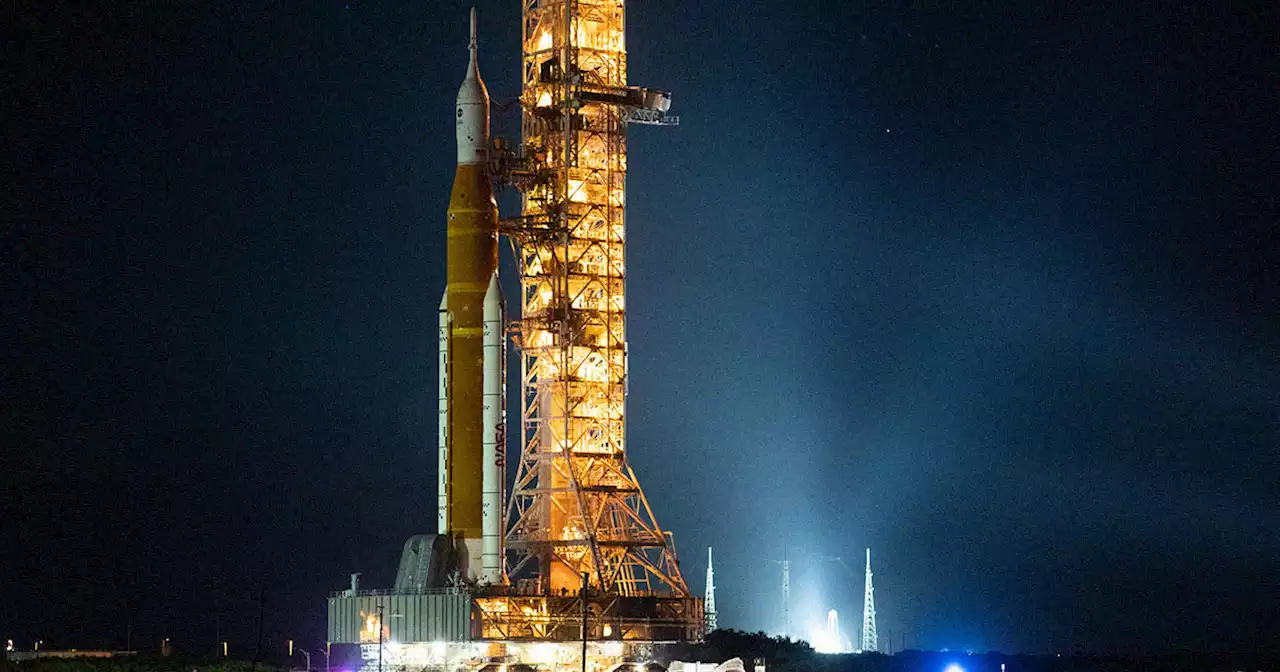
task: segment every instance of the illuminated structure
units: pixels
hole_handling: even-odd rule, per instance
[[[627,86],[623,3],[618,0],[523,0],[523,176],[515,181],[523,196],[522,217],[511,227],[522,281],[522,452],[507,515],[507,546],[519,555],[508,571],[517,579],[536,569],[537,591],[553,594],[579,589],[585,573],[589,584],[604,593],[630,597],[655,595],[688,596],[670,537],[659,528],[626,457],[625,402],[628,363],[625,324],[625,225],[626,131],[628,123],[675,123],[664,114],[669,105],[668,94]]]
[[[838,650],[841,642],[839,627],[839,618],[837,609],[830,609],[827,615],[827,637],[833,646]]]
[[[873,597],[872,574],[870,562],[870,550],[869,547],[866,551],[866,562],[863,621],[860,651],[867,652],[878,651],[874,602]]]
[[[498,152],[493,165],[500,180],[521,190],[522,215],[504,222],[521,276],[521,455],[504,519],[510,588],[505,595],[479,599],[486,638],[554,640],[583,637],[576,611],[583,607],[597,626],[587,628],[584,636],[642,641],[700,639],[703,626],[702,602],[690,596],[679,569],[672,538],[659,527],[626,457],[625,402],[627,379],[625,276],[626,127],[630,124],[674,125],[679,120],[667,116],[669,94],[627,85],[624,7],[620,0],[523,0],[522,141],[519,152]]]
[[[715,602],[715,591],[714,576],[712,560],[712,548],[708,546],[708,561],[705,585],[704,610],[705,616],[705,630],[709,633],[717,628],[717,618]]]
[[[479,76],[474,9],[467,74],[456,100],[458,166],[448,211],[448,283],[439,314],[440,428],[438,447],[439,491],[436,534],[415,535],[405,543],[394,591],[339,591],[329,599],[329,641],[360,645],[362,658],[396,665],[478,669],[492,662],[609,669],[626,660],[642,659],[649,643],[700,640],[705,626],[701,600],[690,595],[677,563],[673,541],[658,525],[625,455],[625,405],[627,365],[624,282],[626,129],[629,124],[673,125],[667,93],[627,86],[623,3],[619,0],[523,0],[522,142],[516,150],[489,135],[489,97]],[[514,331],[521,351],[521,452],[511,498],[505,497],[505,335]],[[521,279],[521,320],[508,324],[496,269],[499,232],[511,241]],[[498,222],[493,185],[515,186],[522,195],[522,215]]]

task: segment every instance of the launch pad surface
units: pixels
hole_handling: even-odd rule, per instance
[[[339,591],[329,597],[329,641],[348,643],[404,642],[441,641],[578,642],[588,640],[628,642],[672,642],[695,641],[701,637],[702,603],[693,597],[648,596],[632,597],[609,594],[547,596],[514,595],[492,590],[477,594],[464,589],[443,589],[414,594],[379,591]]]
[[[359,654],[345,656],[351,662],[358,658],[360,672],[396,670],[476,670],[506,668],[549,671],[565,669],[599,672],[633,668],[637,671],[653,663],[655,644],[693,641],[701,637],[701,601],[690,597],[627,597],[612,595],[570,595],[555,597],[508,595],[477,595],[464,590],[447,589],[411,594],[376,591],[339,591],[329,597],[329,637],[339,648],[355,646]]]
[[[484,670],[488,672],[553,672],[557,670],[587,670],[591,672],[644,672],[655,667],[652,645],[616,641],[588,642],[585,648],[586,666],[583,665],[584,648],[582,643],[476,642],[438,642],[388,643],[383,645],[380,659],[377,645],[361,645],[359,672],[375,672],[380,666],[383,672],[454,670]]]

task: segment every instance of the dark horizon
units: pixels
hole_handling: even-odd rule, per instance
[[[760,6],[714,1],[628,3],[630,83],[673,91],[679,128],[631,130],[628,196],[629,457],[660,524],[674,533],[686,582],[701,595],[707,546],[714,546],[721,625],[777,632],[778,557],[794,559],[792,618],[801,637],[833,607],[849,625],[860,621],[862,549],[872,547],[881,633],[915,648],[1018,652],[1278,652],[1280,555],[1280,283],[1276,9],[1273,5],[1145,6],[807,2]],[[0,259],[6,349],[0,380],[4,465],[0,639],[82,648],[170,638],[181,651],[213,646],[218,629],[243,658],[256,640],[257,591],[267,592],[267,641],[323,642],[325,597],[359,571],[366,587],[390,586],[404,539],[434,527],[435,319],[444,276],[444,214],[453,172],[452,102],[466,65],[467,2],[405,3],[333,0],[301,8],[149,1],[109,7],[27,3],[9,13],[5,254]],[[496,103],[518,96],[519,2],[480,2],[481,68]],[[509,112],[494,127],[513,140],[519,125]],[[849,557],[853,574],[822,556]]]

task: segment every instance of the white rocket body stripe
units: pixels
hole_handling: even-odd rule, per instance
[[[445,534],[449,532],[450,515],[449,506],[450,499],[448,490],[449,476],[448,444],[449,438],[449,375],[448,371],[449,359],[450,322],[447,306],[447,292],[443,294],[439,309],[438,344],[438,477],[438,491],[437,534]]]
[[[502,546],[501,523],[505,469],[505,349],[504,301],[497,274],[493,273],[484,299],[483,376],[483,496],[482,506],[483,524],[483,554],[481,580],[494,584],[502,584]]]

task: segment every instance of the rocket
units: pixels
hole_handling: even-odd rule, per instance
[[[451,539],[463,578],[489,584],[502,584],[503,558],[500,524],[505,476],[505,306],[498,280],[498,215],[488,165],[490,100],[478,69],[476,11],[471,8],[469,62],[456,102],[457,167],[447,213],[447,285],[439,307],[438,535]]]

